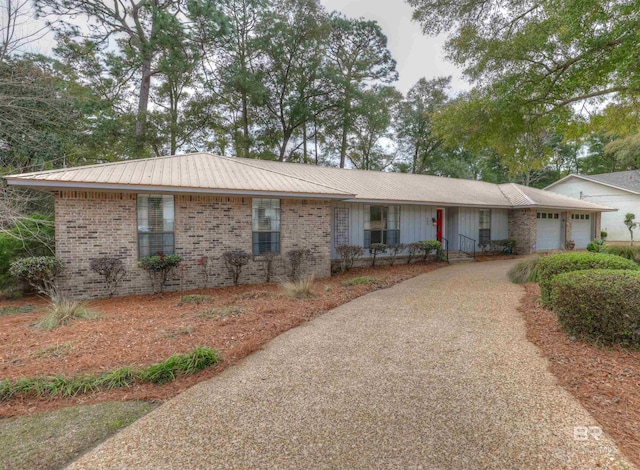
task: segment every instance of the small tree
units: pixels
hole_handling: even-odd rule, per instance
[[[341,272],[346,272],[352,268],[354,263],[356,259],[363,255],[364,251],[362,247],[355,245],[341,245],[336,248],[336,252],[340,258],[341,262],[340,264]]]
[[[396,260],[397,256],[405,250],[405,245],[400,243],[398,244],[393,244],[388,246],[388,250],[390,255],[390,265],[393,266]]]
[[[287,252],[287,258],[289,259],[290,267],[289,276],[290,280],[294,282],[299,280],[302,272],[305,261],[309,261],[311,257],[311,253],[309,249],[297,249]]]
[[[260,258],[264,265],[266,280],[265,282],[267,283],[271,282],[271,279],[273,275],[274,263],[277,258],[278,258],[278,254],[274,252],[263,253]]]
[[[410,264],[413,258],[421,251],[422,251],[423,245],[419,242],[414,242],[407,245],[407,252],[408,256],[407,260],[407,264]]]
[[[627,227],[630,233],[631,241],[630,245],[633,246],[633,231],[638,225],[638,224],[635,220],[635,214],[631,213],[627,213],[625,216],[624,223]]]
[[[226,267],[232,277],[234,286],[238,287],[240,275],[243,267],[248,264],[251,259],[251,255],[246,252],[242,250],[234,250],[223,253],[223,259]]]
[[[372,243],[370,246],[370,253],[372,257],[371,267],[375,267],[376,258],[378,254],[386,253],[387,249],[387,246],[383,243]]]
[[[93,259],[90,263],[90,268],[98,274],[104,277],[108,292],[109,297],[112,297],[116,291],[119,281],[125,276],[126,272],[123,262],[117,258],[103,257],[101,258]]]
[[[179,266],[182,261],[182,257],[178,255],[164,255],[161,254],[153,256],[142,257],[139,262],[141,268],[145,270],[149,275],[152,283],[153,293],[159,293],[163,292],[164,287],[174,269]]]
[[[25,281],[30,285],[38,292],[54,300],[58,295],[57,279],[63,271],[64,267],[63,263],[59,258],[46,256],[40,257],[32,257],[24,258],[14,261],[10,267],[10,274],[16,278]]]
[[[199,269],[203,276],[203,288],[206,288],[208,285],[209,276],[208,263],[208,258],[207,256],[203,256],[199,258],[198,258],[197,262]]]

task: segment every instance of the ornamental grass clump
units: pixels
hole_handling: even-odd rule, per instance
[[[551,288],[554,276],[568,272],[592,269],[631,270],[636,270],[640,269],[638,265],[632,261],[621,257],[602,253],[563,253],[547,256],[542,258],[537,265],[538,273],[538,281],[541,291],[541,303],[544,305],[549,305],[551,298]]]
[[[640,347],[640,271],[613,270],[599,269],[569,272],[555,276],[551,284],[551,304],[558,317],[559,322],[568,333],[599,343],[616,343],[623,346]]]
[[[47,309],[45,314],[35,325],[36,327],[47,330],[51,330],[61,326],[65,326],[78,319],[95,319],[100,317],[100,314],[88,308],[87,303],[66,298],[60,295],[56,295]]]
[[[538,282],[538,265],[541,258],[535,255],[520,261],[509,270],[507,274],[508,278],[515,284],[520,284],[530,282]]]

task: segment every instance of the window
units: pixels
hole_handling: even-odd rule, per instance
[[[488,209],[479,209],[479,243],[482,244],[489,242],[491,239],[491,211]]]
[[[254,198],[252,202],[252,227],[253,233],[252,237],[253,251],[254,256],[266,253],[280,253],[280,199],[264,199]]]
[[[138,242],[138,256],[141,257],[163,254],[163,255],[174,254],[174,196],[170,195],[137,195],[137,202]]]
[[[590,214],[572,214],[571,217],[572,220],[590,220]]]
[[[384,243],[388,245],[398,244],[400,240],[399,233],[400,206],[365,206],[364,248],[370,248],[372,243]]]
[[[542,213],[538,212],[536,215],[536,218],[541,219],[559,219],[559,213]]]

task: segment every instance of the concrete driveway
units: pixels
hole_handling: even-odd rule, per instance
[[[516,309],[524,289],[508,282],[505,275],[513,260],[450,266],[357,299],[271,341],[268,346],[210,380],[197,385],[130,426],[78,460],[72,468],[342,468],[420,468],[431,469],[521,468],[633,468],[605,435],[596,441],[597,430],[586,436],[583,428],[598,424],[572,396],[559,386],[535,347],[526,340],[524,323]]]

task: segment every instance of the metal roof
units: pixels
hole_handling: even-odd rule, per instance
[[[49,190],[63,187],[142,191],[195,192],[254,195],[258,194],[300,197],[333,198],[349,201],[361,201],[454,206],[506,208],[533,207],[576,209],[597,211],[613,209],[549,192],[512,184],[499,185],[478,181],[423,175],[340,169],[320,166],[220,156],[204,153],[191,154],[127,161],[7,176],[8,184],[36,187]]]

